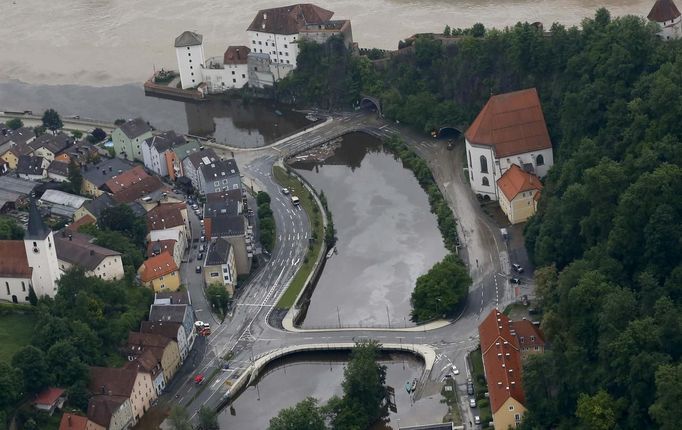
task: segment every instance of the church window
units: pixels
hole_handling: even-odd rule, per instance
[[[482,185],[485,186],[489,186],[489,181],[487,177],[483,177],[482,180]]]
[[[544,165],[544,158],[542,154],[541,154],[537,156],[536,160],[536,164],[537,166],[541,166]]]
[[[481,173],[488,173],[487,159],[486,158],[484,155],[481,155],[480,158],[481,169]]]
[[[10,295],[11,295],[10,289],[9,282],[6,281],[6,289],[8,297]]]
[[[471,153],[472,152],[468,151],[469,165],[470,169],[472,166],[472,162]]]
[[[22,291],[23,292],[27,291],[26,290],[25,282],[23,281],[21,281]]]

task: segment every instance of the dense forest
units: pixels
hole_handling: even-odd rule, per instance
[[[526,23],[503,30],[456,31],[457,37],[424,36],[402,43],[413,46],[382,60],[348,54],[337,40],[323,45],[303,44],[296,72],[281,83],[278,93],[283,99],[326,108],[355,105],[363,93],[380,97],[385,116],[427,132],[443,124],[467,126],[490,95],[531,87],[537,87],[555,149],[556,164],[546,179],[538,214],[526,225],[526,245],[538,268],[536,278],[539,300],[544,313],[542,324],[550,345],[548,352],[528,362],[523,373],[529,411],[523,426],[528,429],[602,429],[679,428],[675,408],[682,396],[682,260],[682,147],[682,46],[679,41],[663,42],[656,37],[656,26],[636,16],[613,18],[602,8],[578,27],[568,28],[555,24],[546,32]]]

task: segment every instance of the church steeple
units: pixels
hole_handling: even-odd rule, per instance
[[[43,240],[49,235],[51,231],[43,221],[39,211],[35,203],[34,198],[31,198],[29,204],[29,213],[27,231],[25,239],[36,240]]]

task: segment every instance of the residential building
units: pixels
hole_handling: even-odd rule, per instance
[[[112,140],[117,157],[132,160],[143,160],[141,147],[144,141],[152,137],[152,129],[142,118],[137,118],[128,121],[117,128],[112,133]]]
[[[11,175],[4,176],[0,176],[0,213],[15,209],[26,201],[27,197],[32,194],[34,190],[39,184],[36,182],[15,177]]]
[[[24,240],[0,240],[0,290],[0,300],[16,303],[28,301],[29,291],[32,287],[38,297],[48,296],[53,298],[57,292],[57,282],[62,273],[59,269],[52,231],[45,225],[33,200],[30,200],[28,226]]]
[[[153,383],[154,389],[157,396],[161,395],[166,386],[166,381],[160,359],[156,357],[154,353],[150,349],[146,349],[140,354],[127,356],[129,360],[124,367],[127,369],[132,369],[139,373],[147,373],[150,377]]]
[[[525,321],[512,322],[509,318],[497,309],[493,309],[490,313],[479,325],[479,336],[484,370],[487,383],[491,409],[493,416],[494,427],[504,429],[517,427],[521,422],[526,411],[524,391],[522,385],[522,347],[531,342],[534,350],[525,353],[539,353],[534,347],[539,345],[539,339],[530,341],[530,337],[541,336],[539,329],[528,326],[529,322]],[[524,340],[523,344],[519,341],[522,335]],[[544,340],[542,344],[544,351]]]
[[[205,223],[204,225],[206,236],[209,240],[220,238],[226,239],[232,247],[235,257],[237,273],[239,276],[250,273],[252,255],[250,242],[247,238],[246,232],[247,226],[247,219],[242,215],[221,215],[206,217],[204,219]]]
[[[175,39],[174,43],[179,73],[180,73],[181,85],[183,89],[193,88],[197,86],[202,82],[201,73],[201,66],[204,62],[203,36],[197,33],[189,31],[185,31]]]
[[[33,406],[37,409],[52,415],[56,409],[62,409],[63,406],[66,400],[65,390],[60,388],[49,387],[40,392],[33,401]]]
[[[176,155],[174,151],[175,146],[183,146],[186,142],[185,138],[171,130],[151,137],[143,142],[142,149],[143,162],[146,167],[160,176],[169,176],[169,172],[172,172],[175,165],[175,159]]]
[[[63,230],[55,236],[55,244],[59,266],[61,270],[65,271],[74,266],[80,267],[85,271],[85,275],[91,277],[96,277],[106,280],[114,280],[123,279],[124,275],[124,269],[122,263],[122,256],[120,252],[114,251],[94,244],[90,236],[70,230]]]
[[[74,214],[74,222],[85,216],[91,216],[96,222],[99,218],[104,210],[117,206],[116,201],[108,194],[101,194],[101,195],[84,203]]]
[[[676,6],[673,0],[656,0],[652,8],[647,17],[651,21],[656,23],[660,26],[660,30],[658,34],[663,40],[678,39],[682,34],[682,15]]]
[[[243,189],[238,189],[234,190],[222,191],[218,193],[210,193],[206,195],[206,201],[204,205],[203,212],[204,217],[214,217],[220,215],[235,215],[242,214],[245,201],[245,197]]]
[[[42,157],[26,155],[20,155],[16,167],[16,173],[17,177],[34,181],[41,180],[47,177],[47,172],[46,170],[49,164],[47,160]]]
[[[157,240],[149,241],[147,245],[147,258],[166,252],[170,253],[177,266],[180,267],[182,260],[182,256],[184,252],[184,249],[179,241],[174,239],[169,239],[161,240]]]
[[[4,152],[7,148],[5,145],[11,146],[31,143],[36,137],[34,130],[32,128],[24,127],[14,130],[6,128],[4,124],[0,124],[0,149],[1,147],[0,153]]]
[[[275,77],[270,66],[270,55],[263,53],[252,52],[247,56],[248,82],[249,87],[254,88],[263,89],[274,86]]]
[[[322,44],[331,37],[338,35],[342,36],[347,47],[352,46],[352,33],[350,21],[335,21],[331,20],[334,13],[312,4],[297,4],[288,6],[260,10],[256,15],[247,30],[247,34],[252,52],[269,55],[274,69],[275,80],[283,79],[295,67],[299,50],[298,43],[301,39],[309,39]]]
[[[190,179],[193,186],[197,191],[201,192],[200,173],[200,168],[205,164],[210,164],[220,159],[219,158],[212,149],[208,148],[193,153],[188,156],[182,161],[184,176]]]
[[[182,323],[175,322],[142,321],[140,329],[140,333],[149,333],[164,336],[177,342],[180,353],[180,360],[182,363],[189,353],[188,342],[188,336]]]
[[[173,258],[167,251],[147,259],[141,266],[138,271],[142,284],[151,288],[156,292],[165,290],[176,291],[180,286],[180,279],[178,267]]]
[[[29,144],[33,149],[34,155],[42,157],[50,162],[54,161],[55,157],[67,149],[73,142],[73,138],[63,133],[59,133],[56,135],[49,133],[45,133],[34,140]]]
[[[132,403],[130,399],[124,396],[95,395],[89,399],[87,415],[88,419],[87,426],[87,430],[126,430],[132,427],[133,423]]]
[[[216,283],[224,286],[231,296],[234,295],[237,277],[235,257],[234,250],[228,241],[222,237],[211,241],[209,245],[204,263],[204,280],[207,286]]]
[[[0,156],[8,165],[10,170],[16,169],[19,161],[19,157],[26,155],[33,155],[33,149],[29,145],[25,143],[20,144],[12,145]]]
[[[146,198],[148,196],[153,193],[166,188],[159,178],[156,176],[149,176],[112,195],[115,201],[121,204],[131,204],[137,200]]]
[[[65,229],[72,232],[78,232],[81,226],[90,225],[96,225],[96,221],[91,215],[86,215],[79,218],[75,221],[66,225]]]
[[[127,354],[129,358],[141,356],[143,352],[150,351],[161,364],[166,383],[169,383],[177,371],[181,363],[178,343],[171,338],[161,335],[150,333],[129,332],[127,347]]]
[[[173,155],[171,158],[172,166],[168,165],[168,174],[170,179],[174,180],[184,175],[182,162],[185,158],[194,153],[200,151],[200,145],[198,140],[191,138],[184,143],[176,145],[173,149]]]
[[[48,178],[58,182],[66,182],[70,179],[68,178],[69,172],[69,163],[61,161],[56,159],[50,163],[47,169],[47,174]]]
[[[522,169],[516,164],[512,164],[510,168],[497,180],[497,187],[499,190],[499,203],[501,208],[509,220],[513,224],[524,222],[535,214],[540,193],[543,187],[540,180],[536,175],[527,172]]]
[[[69,412],[63,414],[60,423],[58,430],[87,430],[88,419],[84,416],[74,414]]]
[[[220,93],[230,89],[241,88],[249,82],[247,60],[250,49],[245,46],[229,46],[223,55],[209,58],[206,61],[202,66],[201,71],[202,80],[206,83],[208,93]]]
[[[120,192],[139,182],[140,182],[149,176],[142,166],[136,165],[130,169],[113,176],[104,183],[103,190],[113,194]]]
[[[187,213],[187,207],[185,203],[169,203],[165,204],[158,204],[153,208],[147,212],[146,217],[148,231],[171,229],[176,229],[183,232],[185,235],[189,228]]]
[[[488,101],[465,134],[465,145],[470,186],[474,192],[482,198],[495,200],[499,200],[499,191],[496,185],[499,178],[515,163],[524,170],[543,178],[553,164],[553,155],[552,146],[537,92],[535,88],[530,89],[492,96]]]
[[[49,190],[45,191],[38,202],[41,207],[49,208],[51,214],[66,218],[69,220],[73,219],[75,213],[91,199],[84,197],[49,188]]]
[[[118,368],[90,367],[90,376],[89,389],[93,395],[91,400],[101,396],[106,397],[112,400],[123,400],[122,404],[127,400],[129,400],[131,415],[130,425],[135,425],[144,414],[150,407],[152,402],[157,397],[149,374],[136,371],[132,369]],[[88,412],[88,418],[92,420],[90,416],[91,410],[89,405]]]
[[[222,191],[242,189],[241,177],[235,159],[227,159],[225,160],[216,160],[210,164],[205,163],[200,167],[199,174],[199,181],[200,187],[199,189],[202,194],[214,193]]]
[[[59,154],[55,156],[55,160],[64,162],[68,164],[72,161],[80,166],[97,161],[100,157],[109,155],[105,150],[100,150],[96,146],[85,140],[82,140],[75,143]]]
[[[524,318],[519,321],[512,321],[512,327],[515,335],[518,340],[521,353],[523,359],[535,354],[545,353],[545,344],[544,335],[538,326],[538,325]]]
[[[187,349],[191,351],[196,337],[196,332],[194,329],[194,315],[192,307],[189,301],[189,295],[185,292],[160,292],[155,295],[155,300],[154,304],[150,306],[149,321],[164,322],[174,322],[182,324],[187,336]]]
[[[97,163],[90,164],[86,164],[81,167],[81,173],[83,177],[83,183],[81,191],[84,194],[90,195],[94,197],[98,197],[104,193],[103,188],[106,182],[115,176],[120,175],[134,167],[133,163],[117,158],[105,159]]]

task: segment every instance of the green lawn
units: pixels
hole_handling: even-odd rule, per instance
[[[274,166],[273,171],[274,177],[277,182],[290,190],[292,195],[298,196],[311,224],[311,230],[317,233],[317,238],[313,244],[313,248],[308,250],[303,264],[297,272],[288,288],[282,296],[277,304],[277,308],[282,309],[287,309],[294,305],[295,300],[304,285],[307,278],[313,269],[315,260],[322,247],[324,232],[322,216],[316,203],[310,193],[296,177],[289,175],[282,167]]]
[[[13,356],[16,352],[24,346],[30,343],[34,329],[34,316],[30,314],[12,314],[4,315],[0,314],[0,345],[3,345],[0,349],[0,361],[10,363]]]

